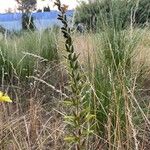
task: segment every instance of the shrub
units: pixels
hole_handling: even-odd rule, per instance
[[[123,28],[130,25],[131,19],[132,17],[133,23],[134,23],[138,25],[143,25],[147,22],[149,22],[150,16],[150,5],[149,0],[140,0],[138,4],[136,1],[131,1],[123,0],[125,1],[119,0],[100,0],[98,1],[93,2],[85,3],[87,2],[82,2],[76,10],[75,20],[75,24],[80,23],[78,22],[84,23],[87,27],[88,31],[90,29],[95,30],[101,28],[103,22],[102,18],[104,17],[108,19],[108,23],[113,21],[110,19],[114,19],[116,18],[112,18],[112,13],[114,14],[115,12],[115,16],[113,16],[119,19],[120,20],[117,20]],[[118,22],[113,22],[116,23]]]

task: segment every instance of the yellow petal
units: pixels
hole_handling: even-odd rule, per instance
[[[12,101],[9,96],[2,96],[1,98],[0,96],[0,101],[5,102],[12,102]]]
[[[3,92],[0,91],[0,97],[4,96],[3,95]]]

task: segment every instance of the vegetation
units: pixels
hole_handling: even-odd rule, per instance
[[[118,0],[97,0],[99,1],[90,2],[89,0],[89,3],[83,2],[81,2],[81,5],[77,8],[75,18],[75,23],[84,23],[87,27],[88,31],[89,29],[96,30],[98,27],[98,29],[102,26],[103,20],[103,18],[107,18],[108,23],[110,21],[111,23],[112,15],[117,18],[120,20],[118,20],[121,24],[119,25],[122,25],[122,28],[129,27],[130,25],[131,20],[134,25],[143,26],[149,22],[150,20],[150,4],[148,0],[141,0],[137,1],[135,0],[131,1],[125,0],[124,1]]]
[[[18,10],[20,10],[22,13],[22,29],[25,30],[29,29],[33,30],[35,28],[33,20],[33,16],[32,18],[31,13],[34,9],[35,11],[37,1],[35,0],[16,0],[16,1],[18,4],[19,5]]]
[[[56,0],[55,3],[59,11],[58,20],[62,22],[61,30],[57,27],[43,31],[22,31],[18,34],[1,39],[0,44],[0,69],[1,83],[0,92],[1,90],[0,101],[4,100],[4,93],[8,93],[14,103],[5,104],[0,103],[0,149],[4,150],[11,149],[37,149],[44,150],[48,149],[63,150],[73,149],[78,150],[139,150],[150,149],[149,142],[150,109],[149,76],[149,63],[150,35],[149,26],[144,26],[140,28],[134,16],[141,9],[135,5],[131,5],[131,1],[112,0],[106,1],[106,0],[83,5],[77,8],[83,11],[88,8],[93,10],[95,3],[103,5],[103,9],[97,10],[93,13],[96,17],[95,19],[85,18],[91,13],[87,12],[79,16],[87,19],[90,28],[93,23],[94,32],[87,32],[80,34],[69,28],[66,14],[67,6],[61,4],[60,0]],[[138,5],[142,7],[142,1],[139,1]],[[146,23],[139,20],[140,24]],[[127,13],[130,13],[130,18]]]
[[[78,56],[75,51],[74,49],[73,40],[71,36],[71,30],[68,24],[67,20],[66,11],[67,11],[66,6],[61,4],[60,0],[56,0],[55,6],[56,4],[58,8],[58,10],[62,13],[58,15],[58,19],[62,22],[63,26],[61,30],[65,39],[66,39],[65,44],[66,50],[68,54],[66,58],[69,64],[69,68],[68,71],[70,78],[70,84],[69,84],[71,95],[68,99],[68,96],[64,102],[66,106],[67,105],[72,108],[72,109],[69,114],[64,116],[65,122],[67,123],[70,134],[64,139],[67,141],[71,142],[74,148],[78,150],[85,149],[87,148],[88,139],[91,132],[92,132],[90,123],[88,122],[91,121],[93,117],[94,119],[94,115],[91,114],[90,109],[90,103],[86,95],[85,90],[89,90],[87,86],[86,80],[83,79],[84,76],[82,75],[83,73],[81,72],[78,60]]]
[[[11,77],[15,75],[14,74],[18,77],[24,78],[30,76],[34,74],[34,70],[36,70],[37,65],[37,61],[41,61],[45,62],[45,64],[49,61],[51,61],[58,60],[58,56],[56,43],[56,38],[52,30],[48,30],[47,32],[22,32],[22,33],[19,37],[14,35],[12,38],[4,39],[0,41],[1,52],[0,57],[1,66],[0,71],[0,73],[1,77],[4,72],[6,77],[12,78]]]

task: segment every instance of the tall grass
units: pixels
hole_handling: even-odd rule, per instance
[[[96,98],[95,109],[97,121],[97,129],[96,133],[100,136],[104,144],[104,149],[139,149],[139,142],[137,136],[137,131],[135,127],[136,125],[134,121],[133,109],[137,104],[135,105],[133,97],[137,90],[137,79],[140,75],[139,72],[134,73],[134,54],[140,40],[139,32],[133,32],[132,20],[132,14],[134,10],[127,10],[127,5],[125,9],[128,11],[126,12],[131,11],[131,17],[130,28],[123,28],[126,14],[122,13],[122,9],[120,9],[122,3],[117,3],[117,1],[109,0],[110,10],[110,14],[102,12],[100,20],[101,24],[100,32],[96,39],[95,58],[93,65],[92,63],[93,68],[89,63],[90,69],[90,74],[89,79],[93,87],[93,96]],[[109,20],[106,15],[110,16]],[[139,70],[142,70],[139,65]],[[88,62],[92,62],[89,59]]]
[[[54,32],[50,30],[43,32],[23,32],[19,35],[13,37],[4,38],[0,43],[0,69],[1,83],[0,90],[7,91],[13,100],[13,103],[9,105],[0,103],[1,110],[0,111],[0,149],[21,149],[51,149],[52,146],[55,149],[59,148],[63,149],[64,145],[61,140],[57,135],[63,136],[63,131],[61,131],[64,127],[61,123],[61,118],[57,113],[53,111],[51,107],[57,104],[58,98],[55,92],[59,89],[61,85],[59,81],[64,80],[62,79],[63,73],[59,69],[58,65],[59,59],[57,49],[57,39]],[[36,76],[38,80],[34,80],[30,77]],[[44,81],[43,85],[39,80]],[[57,141],[59,141],[63,144],[58,144]],[[55,91],[56,84],[58,86]],[[53,82],[53,85],[49,84]],[[44,86],[48,84],[50,86]],[[54,118],[51,116],[55,116]],[[60,130],[60,132],[56,131]]]
[[[41,61],[46,62],[51,61],[58,60],[58,56],[55,33],[50,30],[46,32],[33,32],[27,31],[29,32],[24,32],[18,37],[19,36],[15,36],[12,38],[8,38],[10,37],[1,40],[0,43],[0,51],[1,49],[0,61],[2,66],[0,69],[1,76],[2,75],[2,71],[10,77],[14,74],[19,77],[23,77],[24,78],[27,76],[33,75],[35,70],[37,66],[36,66],[38,61],[41,62]]]
[[[114,0],[108,2],[110,10],[105,12],[100,10],[101,11],[100,22],[101,20],[99,33],[97,36],[95,50],[96,50],[94,60],[93,58],[91,62],[90,53],[88,54],[87,67],[88,76],[87,77],[91,84],[90,95],[86,101],[90,102],[90,108],[95,115],[96,119],[94,123],[96,126],[94,132],[99,138],[101,145],[97,146],[96,148],[92,147],[90,148],[99,149],[101,148],[106,149],[136,149],[136,150],[140,148],[138,136],[137,131],[137,125],[135,121],[136,115],[141,116],[140,114],[143,114],[143,119],[146,120],[146,124],[149,124],[148,118],[143,112],[141,108],[141,103],[138,103],[135,97],[135,93],[138,94],[138,80],[141,75],[142,68],[140,64],[137,72],[135,69],[134,66],[135,51],[137,47],[140,40],[140,35],[138,31],[134,29],[133,23],[134,17],[134,13],[136,12],[136,8],[131,6],[126,0],[125,2]],[[67,38],[70,34],[68,36],[65,30],[63,32]],[[136,111],[134,108],[138,106],[139,111]],[[135,116],[135,111],[138,112]],[[64,20],[64,25],[66,22]]]
[[[59,34],[55,37],[53,32],[48,30],[45,32],[26,32],[16,37],[4,39],[0,42],[0,50],[1,75],[2,89],[7,89],[15,100],[12,105],[0,104],[0,149],[4,150],[7,149],[39,149],[43,150],[48,149],[59,149],[112,150],[138,150],[149,149],[149,127],[150,123],[149,118],[150,114],[149,95],[149,73],[145,68],[145,60],[139,59],[140,55],[144,55],[144,49],[149,50],[149,33],[146,28],[142,29],[134,28],[131,15],[130,27],[126,28],[122,28],[123,20],[119,19],[127,16],[122,13],[120,8],[122,3],[116,4],[117,0],[110,0],[109,4],[111,9],[109,13],[110,18],[107,21],[106,13],[101,13],[101,30],[95,34],[91,33],[87,33],[82,35],[76,34],[72,36],[71,31],[67,24],[67,20],[65,15],[66,9],[64,5],[60,6],[60,1],[58,0],[56,4],[61,12],[59,18],[63,24],[62,30],[63,36]],[[25,86],[30,85],[26,88],[19,84],[17,86],[5,87],[3,83],[5,79],[9,80],[22,82],[27,75],[33,82],[25,80]],[[47,62],[58,61],[59,52],[65,54],[65,61],[69,64],[65,67],[60,64],[47,66]],[[62,45],[62,37],[66,39],[63,47]],[[60,51],[65,48],[67,54]],[[129,11],[127,6],[124,11]],[[21,100],[27,101],[24,104]],[[76,54],[81,52],[81,56]],[[49,84],[52,80],[54,84]],[[59,101],[63,101],[63,105]]]

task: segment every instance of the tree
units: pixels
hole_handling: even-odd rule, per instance
[[[43,11],[46,12],[50,12],[50,7],[48,6],[46,7],[44,7]]]
[[[37,12],[42,12],[42,9],[38,9]]]
[[[33,20],[33,17],[31,16],[31,12],[35,10],[36,8],[37,1],[35,0],[16,0],[16,1],[18,4],[18,11],[19,9],[22,13],[22,28],[26,30],[27,29],[33,29],[35,28]]]
[[[16,0],[16,1],[18,4],[18,10],[19,10],[23,13],[30,13],[34,10],[36,9],[37,0]]]
[[[13,13],[13,9],[11,8],[7,8],[9,9],[5,9],[5,12],[8,13]]]

